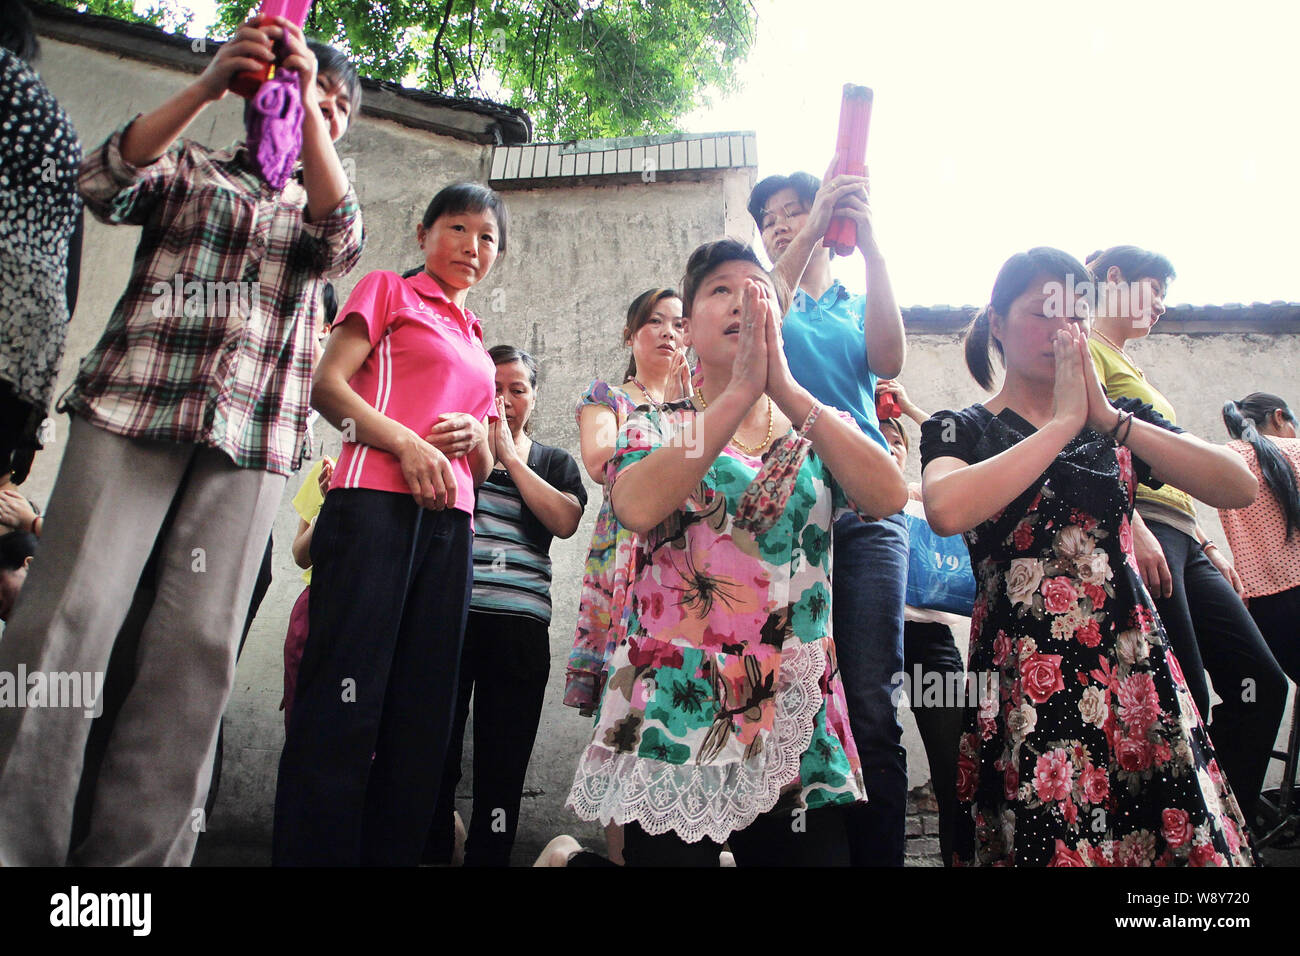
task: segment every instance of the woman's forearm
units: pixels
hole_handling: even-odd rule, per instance
[[[303,182],[307,197],[307,213],[309,222],[318,222],[326,218],[339,206],[348,190],[348,180],[329,134],[328,124],[315,103],[305,108],[302,129],[302,144]]]
[[[938,458],[925,467],[922,481],[924,506],[928,522],[937,534],[945,536],[966,532],[1001,511],[1036,482],[1074,435],[1069,428],[1054,421],[1000,454],[976,464],[967,464],[955,458]]]
[[[1258,491],[1258,482],[1241,457],[1228,448],[1211,444],[1187,433],[1176,433],[1134,418],[1124,441],[1134,454],[1150,465],[1153,476],[1216,508],[1244,508],[1252,503]]]
[[[570,496],[552,486],[533,470],[520,457],[514,457],[504,464],[519,491],[524,504],[554,536],[564,539],[571,537],[577,530],[583,510]]]
[[[906,483],[893,458],[876,442],[838,415],[822,410],[806,435],[818,456],[824,461],[838,483],[858,509],[876,517],[893,515],[902,509],[907,499]],[[809,391],[790,382],[785,388],[774,389],[773,399],[784,414],[797,426],[806,419],[815,401]]]
[[[364,400],[346,381],[327,374],[323,376],[319,368],[311,391],[311,405],[344,434],[345,439],[380,449],[400,457],[402,448],[412,440],[424,440],[410,429],[382,414]]]
[[[141,115],[128,127],[121,141],[120,152],[124,161],[133,166],[148,166],[158,159],[212,100],[201,83],[195,82],[171,97],[155,109]]]
[[[637,533],[648,532],[681,507],[722,452],[749,410],[744,398],[728,389],[693,419],[696,442],[668,444],[656,449],[619,476],[611,491],[611,505],[620,524]]]
[[[906,354],[906,340],[901,312],[897,306],[884,259],[872,242],[865,254],[867,283],[864,322],[864,343],[870,370],[880,378],[894,378],[902,371]]]

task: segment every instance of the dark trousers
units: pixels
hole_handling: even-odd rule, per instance
[[[472,575],[472,535],[468,513],[456,510],[430,511],[420,508],[410,495],[361,489],[334,489],[326,496],[312,540],[313,579],[309,604],[310,627],[278,775],[273,836],[273,865],[417,865],[434,815],[455,706],[459,663]]]
[[[1290,679],[1300,685],[1300,586],[1279,593],[1250,599],[1248,609],[1278,663]]]
[[[454,842],[454,797],[461,775],[463,743],[472,694],[474,711],[473,806],[465,854],[465,866],[508,866],[516,833],[523,785],[541,715],[550,664],[548,626],[534,619],[520,616],[470,611],[462,653],[458,698],[436,814],[423,861],[445,863],[450,860]]]
[[[845,812],[854,866],[903,866],[907,791],[906,749],[901,744],[902,731],[893,698],[894,677],[903,666],[903,611],[908,559],[908,532],[902,514],[867,523],[854,514],[842,515],[833,528],[833,632],[852,733],[859,753],[868,798],[866,804],[856,804]]]
[[[1204,676],[1207,670],[1222,701],[1216,708],[1207,729],[1221,766],[1248,822],[1253,824],[1258,795],[1262,787],[1287,696],[1286,679],[1249,612],[1233,588],[1200,549],[1197,540],[1164,523],[1152,521],[1147,524],[1161,544],[1173,581],[1173,596],[1156,601],[1157,610],[1202,719],[1209,718],[1209,690]]]
[[[915,689],[910,704],[928,759],[935,798],[938,805],[940,850],[944,865],[951,866],[956,805],[956,775],[959,741],[963,720],[963,701],[944,699],[940,706],[927,705],[920,688],[913,681]],[[923,676],[932,673],[940,675],[942,688],[952,686],[945,674],[963,674],[964,667],[949,627],[941,623],[907,621],[904,625],[904,673],[912,677],[918,665]]]
[[[729,835],[727,843],[739,867],[802,866],[849,866],[850,858],[843,806],[830,806],[798,813],[775,811],[760,815],[750,826]],[[722,844],[706,838],[689,844],[672,831],[659,835],[651,836],[634,822],[624,828],[624,857],[627,867],[718,867]]]

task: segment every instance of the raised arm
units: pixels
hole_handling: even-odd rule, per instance
[[[906,482],[894,459],[883,447],[863,433],[857,425],[837,415],[819,412],[805,435],[849,498],[859,510],[876,517],[892,515],[904,508],[908,495]],[[807,420],[816,403],[812,395],[795,381],[786,362],[779,326],[774,308],[769,310],[766,319],[768,370],[768,394],[796,427]]]
[[[992,458],[971,465],[956,457],[939,457],[926,464],[922,476],[922,494],[927,520],[937,535],[948,536],[970,530],[1007,507],[1017,497],[1034,484],[1079,429],[1055,419],[1034,434]]]
[[[895,299],[884,258],[877,244],[869,201],[869,186],[864,192],[849,194],[835,212],[852,220],[856,225],[857,244],[865,262],[866,297],[864,311],[864,345],[870,370],[880,378],[891,379],[901,373],[906,355],[906,342],[902,316]]]
[[[231,76],[240,71],[260,71],[267,63],[274,62],[271,36],[247,22],[240,27],[232,39],[221,46],[199,78],[155,109],[141,115],[131,125],[123,137],[121,148],[122,159],[134,166],[148,166],[159,158],[206,106],[221,99],[227,93]]]
[[[866,178],[854,176],[834,176],[838,159],[838,155],[831,159],[803,226],[791,239],[788,245],[773,264],[772,275],[775,284],[791,298],[802,279],[816,246],[823,238],[838,204],[852,193],[865,191]]]
[[[330,128],[319,107],[317,83],[317,60],[308,47],[300,27],[283,17],[275,17],[275,23],[282,31],[288,54],[283,63],[283,68],[298,71],[303,111],[301,160],[303,165],[303,181],[308,200],[306,213],[309,221],[318,222],[324,219],[339,206],[348,191],[348,180],[331,139]]]
[[[620,524],[638,534],[648,532],[681,507],[719,456],[756,399],[749,384],[733,376],[731,384],[706,410],[695,415],[694,426],[699,441],[688,448],[685,443],[671,443],[658,448],[641,460],[621,471],[611,489],[611,505]],[[741,351],[746,348],[742,327]]]

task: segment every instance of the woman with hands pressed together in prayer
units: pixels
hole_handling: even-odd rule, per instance
[[[980,695],[978,707],[968,706],[958,756],[956,861],[982,865],[1251,865],[1245,822],[1223,774],[1133,560],[1131,518],[1136,483],[1173,481],[1202,499],[1234,507],[1252,500],[1257,482],[1233,453],[1182,433],[1139,400],[1107,401],[1086,347],[1091,302],[1061,297],[1070,277],[1087,277],[1083,265],[1061,251],[1040,247],[1010,258],[999,273],[990,302],[967,333],[966,363],[981,386],[992,387],[991,351],[1001,356],[1007,370],[1000,391],[986,403],[933,415],[922,429],[923,491],[927,519],[939,534],[964,533],[980,589],[973,609],[969,671]]]
[[[674,864],[717,866],[720,845],[728,840],[739,865],[848,863],[840,808],[863,798],[861,774],[846,716],[831,630],[830,531],[834,515],[851,504],[868,514],[891,514],[901,509],[907,494],[901,474],[883,449],[837,412],[823,409],[792,377],[783,352],[774,287],[751,250],[733,239],[702,245],[689,259],[683,289],[690,341],[700,359],[693,401],[640,409],[628,419],[609,467],[612,506],[620,523],[638,534],[628,602],[626,636],[612,655],[591,744],[581,758],[569,802],[581,818],[626,824],[624,857],[630,866]]]
[[[458,700],[438,806],[423,859],[428,863],[448,863],[453,854],[455,791],[461,776],[462,747],[472,694],[474,704],[473,809],[465,852],[465,866],[508,866],[516,832],[525,777],[541,715],[550,665],[551,575],[550,545],[555,537],[568,538],[576,532],[587,496],[575,461],[567,451],[532,440],[531,418],[536,399],[538,362],[526,352],[507,344],[488,350],[495,366],[497,420],[489,426],[489,442],[497,464],[479,489],[475,511],[474,580],[460,670]]]
[[[433,199],[416,231],[426,269],[409,279],[381,270],[362,277],[339,314],[313,382],[312,404],[344,434],[344,444],[312,537],[313,586],[309,609],[310,624],[278,779],[273,854],[277,865],[417,864],[433,818],[456,700],[458,670],[471,584],[474,490],[493,467],[486,420],[496,418],[494,365],[483,344],[481,324],[464,305],[469,290],[487,276],[506,245],[506,208],[498,194],[476,183],[444,187]]]

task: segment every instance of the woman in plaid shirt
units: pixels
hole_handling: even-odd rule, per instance
[[[233,683],[236,645],[264,548],[287,476],[302,458],[321,288],[327,278],[347,275],[360,256],[364,236],[358,202],[333,147],[358,104],[359,83],[352,65],[326,46],[309,47],[299,28],[280,17],[261,26],[243,25],[194,83],[117,131],[83,162],[80,187],[86,206],[101,222],[142,226],[129,282],[99,342],[83,362],[60,408],[73,413],[68,443],[50,503],[41,551],[0,647],[0,672],[102,673],[144,565],[161,533],[156,602],[141,633],[137,676],[112,733],[96,790],[89,836],[70,847],[71,819],[90,722],[80,706],[0,708],[0,865],[187,865],[194,850],[220,717]],[[297,71],[303,113],[301,171],[277,191],[260,178],[243,143],[220,151],[178,137],[206,107],[224,97],[232,75],[276,60],[275,41],[283,42],[282,69]],[[175,521],[164,530],[164,517],[176,499]]]

